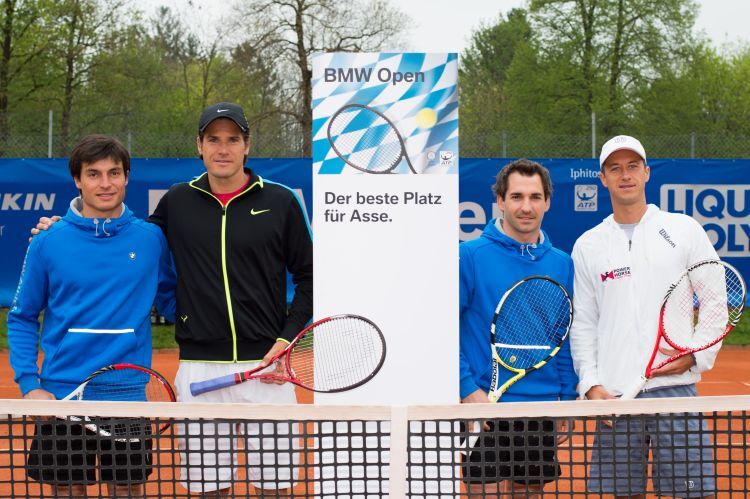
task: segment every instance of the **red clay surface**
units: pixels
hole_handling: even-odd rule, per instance
[[[698,389],[700,395],[750,395],[750,362],[746,361],[750,353],[750,347],[723,347],[713,369],[704,375]],[[750,452],[744,444],[738,447],[722,442],[717,447],[717,474],[720,479],[719,487],[723,490],[735,490],[726,497],[746,497],[745,492],[750,484],[746,467]],[[15,452],[12,466],[6,453],[0,454],[0,497],[23,497],[36,496],[40,493],[38,485],[25,479],[23,467],[23,453]],[[585,482],[581,479],[586,475],[583,463],[571,467],[567,464],[563,468],[563,476],[555,483],[549,484],[545,489],[547,493],[557,493],[570,497],[585,496]],[[156,458],[160,463],[159,478],[165,481],[166,489],[156,490],[157,484],[152,482],[147,485],[147,495],[182,497],[185,491],[174,483],[173,474],[176,469],[171,451],[167,448],[165,453]],[[0,353],[0,398],[17,398],[21,395],[12,379],[13,375],[9,365],[7,350]],[[172,382],[178,367],[177,353],[174,349],[155,352],[153,358],[153,367]],[[585,463],[585,449],[581,436],[575,436],[571,447],[564,446],[558,451],[560,462]],[[257,491],[240,486],[233,493],[256,497]],[[300,390],[297,395],[301,402],[308,403],[312,400],[309,392]],[[738,428],[732,437],[745,442],[747,429]],[[305,491],[305,485],[301,484],[295,488],[295,496],[306,496],[311,490]],[[5,440],[3,447],[10,445],[17,449],[16,442]],[[730,466],[727,454],[741,453],[732,457]],[[734,427],[743,421],[735,420],[730,423]],[[730,469],[743,462],[740,467],[745,469]],[[3,433],[7,435],[7,427]],[[306,469],[312,473],[312,468]]]

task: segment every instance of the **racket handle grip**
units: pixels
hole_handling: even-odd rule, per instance
[[[631,385],[628,389],[624,390],[620,398],[622,400],[631,400],[636,398],[638,394],[642,391],[647,381],[645,377],[641,376],[636,383]]]
[[[228,387],[229,387],[239,383],[235,374],[231,374],[198,382],[194,382],[190,384],[190,390],[192,395],[195,396],[211,391]]]

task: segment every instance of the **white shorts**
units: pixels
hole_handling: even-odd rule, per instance
[[[270,423],[246,422],[241,423],[219,422],[197,423],[177,424],[181,468],[180,473],[180,483],[191,492],[208,492],[230,488],[237,477],[238,461],[238,442],[236,437],[242,434],[247,466],[247,479],[254,487],[262,489],[281,489],[290,488],[298,474],[299,456],[299,436],[295,437],[297,426],[284,422]],[[257,366],[258,362],[220,364],[204,362],[180,362],[175,382],[179,402],[257,403],[294,404],[296,400],[293,384],[275,385],[252,380],[230,387],[192,396],[189,387],[190,383],[249,369]],[[221,408],[217,405],[217,416],[221,416]]]

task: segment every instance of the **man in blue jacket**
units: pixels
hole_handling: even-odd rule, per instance
[[[152,351],[150,319],[152,304],[156,304],[162,314],[173,320],[175,307],[175,277],[166,240],[160,228],[136,218],[123,202],[130,169],[129,153],[118,140],[102,135],[92,135],[83,139],[72,151],[69,162],[70,173],[80,193],[59,223],[33,237],[26,254],[17,291],[8,315],[8,335],[11,367],[24,398],[42,400],[62,399],[76,388],[91,372],[114,363],[129,363],[150,366]],[[82,426],[39,421],[28,457],[27,470],[30,477],[40,482],[52,484],[55,498],[84,496],[85,483],[95,483],[96,469],[100,469],[100,480],[107,483],[108,495],[141,496],[143,485],[151,471],[151,455],[146,445],[101,441],[93,438],[81,439]],[[45,354],[40,371],[37,363],[39,346]],[[40,333],[39,315],[43,310],[44,319]]]
[[[552,246],[541,227],[544,214],[549,208],[553,189],[548,170],[536,162],[521,158],[508,164],[498,173],[493,190],[503,217],[490,221],[479,238],[460,244],[460,394],[462,403],[487,403],[492,371],[492,361],[489,341],[491,320],[498,302],[506,290],[520,280],[531,275],[546,275],[561,283],[572,294],[574,271],[570,256]],[[487,450],[470,452],[469,462],[463,464],[463,476],[468,485],[469,494],[484,497],[497,497],[518,493],[524,496],[540,492],[545,483],[552,481],[560,474],[554,455],[555,444],[565,440],[565,428],[559,427],[557,440],[553,421],[531,421],[527,426],[523,421],[513,422],[513,434],[529,434],[525,437],[503,437],[511,429],[508,421],[497,421],[486,427],[486,436],[477,443]],[[511,386],[502,396],[502,402],[575,400],[578,380],[574,370],[569,347],[566,342],[557,355],[544,367],[529,374]],[[513,466],[509,466],[511,448],[518,449],[513,451]]]

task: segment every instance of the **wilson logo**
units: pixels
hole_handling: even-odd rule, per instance
[[[659,230],[659,233],[664,239],[672,248],[676,248],[676,245],[672,240],[666,230],[662,228],[662,229]]]

